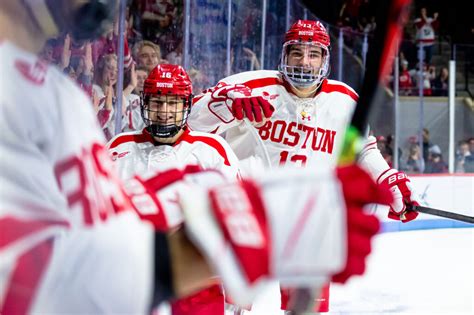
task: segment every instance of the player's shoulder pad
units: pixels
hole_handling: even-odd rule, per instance
[[[153,141],[152,137],[148,134],[143,132],[144,131],[130,131],[132,132],[127,132],[121,133],[112,138],[107,144],[106,147],[109,151],[110,150],[114,149],[123,144],[130,143],[136,143],[153,142]]]
[[[328,93],[339,93],[344,94],[348,96],[354,100],[356,103],[358,100],[358,94],[348,85],[340,81],[327,79],[326,82],[323,83],[321,92]]]
[[[194,131],[188,131],[184,136],[180,138],[179,142],[186,142],[191,144],[196,143],[201,143],[210,147],[214,149],[224,160],[224,164],[229,165],[230,167],[229,154],[232,150],[228,144],[221,136],[214,134],[204,132]]]

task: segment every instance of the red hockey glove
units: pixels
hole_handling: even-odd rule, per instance
[[[241,120],[247,118],[252,122],[260,123],[264,121],[264,119],[271,117],[275,109],[268,101],[261,96],[252,96],[252,90],[244,85],[227,85],[220,83],[212,93],[212,99],[209,105],[210,110],[224,122],[230,122],[228,110],[234,119]]]
[[[393,194],[394,200],[390,205],[390,209],[388,215],[389,219],[400,220],[405,223],[415,219],[418,215],[419,212],[407,210],[405,205],[419,205],[419,201],[415,194],[408,177],[405,173],[397,171],[396,169],[390,169],[381,174],[378,181],[381,185],[389,188]]]
[[[340,283],[344,283],[353,275],[360,275],[364,273],[365,269],[365,261],[367,256],[371,251],[371,239],[378,232],[380,225],[378,219],[373,215],[363,212],[363,206],[369,203],[389,204],[393,199],[389,190],[382,186],[376,184],[366,172],[357,166],[350,166],[337,169],[337,173],[342,185],[344,197],[347,209],[347,230],[348,248],[346,266],[342,271],[332,277],[332,281]]]
[[[198,165],[189,165],[182,169],[174,168],[156,173],[151,173],[144,176],[137,176],[125,182],[125,189],[130,199],[135,210],[140,218],[153,224],[156,230],[165,232],[182,224],[183,220],[182,210],[178,200],[178,193],[187,190],[189,183],[198,184],[205,187],[223,182],[224,178],[221,173],[212,170],[208,171],[203,171]]]

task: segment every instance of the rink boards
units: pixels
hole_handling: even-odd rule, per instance
[[[474,216],[474,174],[441,174],[437,175],[410,175],[412,183],[416,191],[420,196],[424,206],[462,214],[470,216]],[[387,208],[378,206],[376,210],[377,215],[383,222],[382,232],[390,232],[410,230],[445,228],[454,228],[471,227],[471,224],[455,221],[424,214],[420,214],[417,220],[404,224],[391,220],[387,218]]]

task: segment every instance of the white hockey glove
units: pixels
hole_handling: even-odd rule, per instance
[[[198,165],[189,165],[182,168],[173,168],[159,172],[151,172],[143,176],[137,176],[125,182],[124,186],[127,194],[130,198],[133,207],[141,219],[152,223],[155,229],[161,231],[166,232],[179,226],[183,223],[183,213],[178,198],[178,193],[189,189],[190,184],[199,186],[204,188],[214,186],[224,182],[225,178],[222,174],[216,171],[203,171]]]
[[[344,282],[352,275],[364,273],[366,256],[370,253],[370,239],[378,232],[379,222],[374,216],[363,213],[362,206],[372,202],[386,203],[391,201],[390,193],[373,182],[369,175],[356,166],[337,170],[344,190],[334,172],[309,173],[305,170],[281,170],[263,179],[225,184],[210,190],[208,195],[196,186],[179,195],[185,214],[185,226],[190,237],[222,278],[226,290],[237,304],[244,306],[249,304],[268,279],[277,279],[284,285],[295,287],[316,287],[330,280]]]

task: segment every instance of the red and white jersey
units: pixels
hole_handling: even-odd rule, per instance
[[[217,86],[196,97],[193,109],[188,120],[188,126],[193,130],[221,133],[225,133],[225,137],[241,162],[241,169],[255,163],[246,164],[247,160],[256,160],[261,162],[257,164],[275,167],[280,166],[314,167],[318,168],[335,167],[342,148],[346,128],[350,122],[358,97],[355,91],[347,85],[341,82],[332,80],[324,80],[318,93],[313,98],[300,98],[291,92],[290,88],[277,71],[260,70],[236,74],[221,80]],[[241,121],[237,121],[229,112],[228,119],[224,119],[222,113],[216,116],[213,112],[214,108],[209,106],[213,100],[213,93],[217,88],[227,85],[242,84],[252,89],[252,95],[259,95],[264,97],[275,107],[275,111],[270,119],[262,127],[256,128]],[[369,153],[377,152],[381,164],[377,163],[374,169],[367,169],[376,177],[388,168],[380,153],[376,148]],[[375,139],[370,139],[370,149],[375,146]],[[362,161],[362,165],[367,164]]]
[[[218,170],[229,179],[235,179],[239,177],[238,159],[228,144],[220,136],[212,134],[200,132],[190,131],[186,129],[176,143],[172,145],[158,144],[145,128],[141,131],[123,133],[110,140],[107,147],[112,158],[116,163],[120,176],[123,180],[127,180],[137,174],[144,174],[150,171],[157,170],[164,170],[170,167],[180,167],[187,164],[199,165],[204,169],[213,169]]]
[[[416,35],[416,39],[417,43],[422,43],[426,46],[435,44],[434,43],[435,37],[435,29],[437,29],[438,25],[438,21],[439,20],[428,17],[429,18],[417,18],[414,22],[417,29]]]
[[[43,63],[35,56],[18,48],[7,41],[2,41],[0,48],[0,142],[0,313],[68,313],[72,311],[90,313],[125,312],[146,312],[150,302],[152,269],[152,253],[153,230],[150,225],[139,221],[132,209],[103,145],[105,141],[90,100],[80,88],[58,70]],[[126,290],[130,290],[131,286],[140,291],[137,301],[128,300]],[[135,280],[121,276],[123,268],[133,268]],[[112,302],[113,295],[123,297],[123,301],[116,301],[117,310]],[[119,260],[121,265],[114,265]]]

